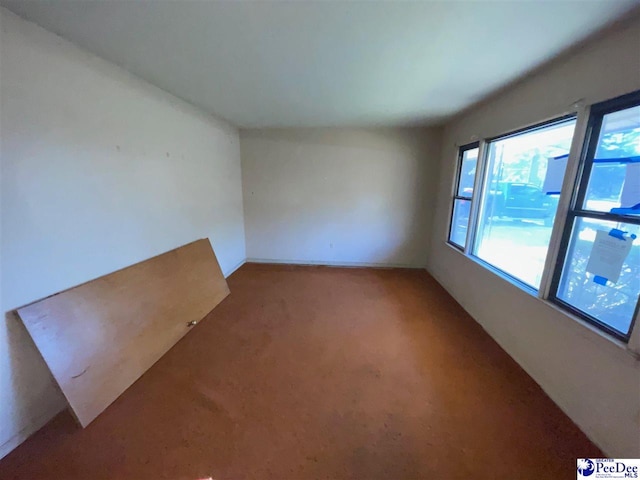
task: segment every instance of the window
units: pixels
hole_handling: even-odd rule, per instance
[[[571,117],[489,141],[487,152],[487,165],[473,253],[477,257],[535,290],[539,288],[543,272],[567,161],[577,119]]]
[[[538,296],[587,321],[620,340],[628,342],[633,334],[635,345],[640,345],[640,327],[634,328],[634,321],[640,317],[640,90],[618,98],[590,106],[579,113],[460,148],[448,241],[462,252],[475,258],[487,267]],[[556,222],[558,206],[562,205],[563,218]],[[571,145],[579,139],[584,136],[584,145]],[[575,132],[578,119],[585,128]],[[571,178],[565,179],[566,172],[571,172]],[[582,151],[580,158],[573,156]]]
[[[449,242],[463,251],[466,244],[467,233],[475,180],[476,169],[479,149],[479,143],[460,147],[459,154],[457,172],[453,204],[452,217],[450,225]]]
[[[640,93],[592,106],[582,172],[578,179],[577,195],[569,212],[561,247],[561,253],[552,286],[552,299],[556,302],[617,337],[627,341],[637,310],[640,291]],[[594,260],[594,257],[601,259],[604,263]]]

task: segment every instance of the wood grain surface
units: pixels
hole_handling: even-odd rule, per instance
[[[84,427],[88,425],[190,330],[189,322],[199,322],[230,293],[209,241],[202,239],[158,256],[99,278],[18,309],[19,315],[58,383],[79,423]]]

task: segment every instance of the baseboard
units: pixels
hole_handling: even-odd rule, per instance
[[[46,411],[36,417],[29,420],[26,425],[1,445],[0,446],[0,460],[7,455],[36,432],[44,426],[58,414],[66,408],[66,405],[61,405],[57,402],[54,402]]]
[[[224,275],[225,279],[232,275],[232,274],[246,263],[246,259],[243,259],[236,265],[232,268],[226,273],[224,273]]]
[[[344,262],[326,261],[322,260],[318,261],[310,260],[289,260],[275,259],[253,258],[247,258],[245,263],[275,264],[288,265],[313,266],[341,267],[344,268],[394,268],[417,269],[427,269],[424,265],[393,263],[380,263],[358,262]]]

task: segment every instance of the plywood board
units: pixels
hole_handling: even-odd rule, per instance
[[[209,241],[203,239],[65,291],[18,309],[18,313],[58,383],[79,423],[84,427],[90,423],[191,329],[189,323],[201,320],[229,294],[229,290]]]

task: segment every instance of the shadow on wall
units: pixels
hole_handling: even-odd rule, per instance
[[[0,420],[4,434],[0,439],[0,457],[5,454],[48,421],[66,406],[66,401],[57,386],[49,370],[19,317],[15,311],[5,312],[6,343],[8,358],[8,378],[2,380],[2,390],[0,394],[0,403],[3,407],[0,413]]]

